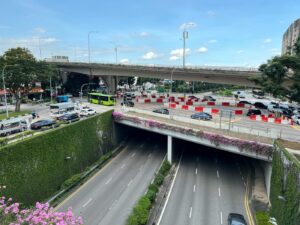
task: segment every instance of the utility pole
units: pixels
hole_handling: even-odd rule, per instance
[[[115,51],[115,56],[116,64],[118,64],[118,50],[117,45],[114,49]]]
[[[183,68],[185,68],[185,63],[186,49],[186,39],[188,39],[188,33],[185,29],[183,32]]]

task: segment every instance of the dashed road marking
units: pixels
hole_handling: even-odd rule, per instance
[[[220,223],[223,224],[223,219],[222,210],[220,213]]]
[[[91,198],[81,207],[86,207],[92,200],[92,198]]]
[[[126,165],[125,162],[121,167],[122,170]]]
[[[113,177],[109,178],[110,179],[106,181],[105,184],[107,185],[109,183],[111,183],[109,182],[113,179],[111,178]]]
[[[127,186],[130,186],[133,181],[134,180],[130,180],[130,181]]]
[[[195,174],[197,174],[197,170],[198,171],[196,167]]]
[[[217,178],[221,177],[219,175],[219,171],[217,169]]]
[[[194,193],[196,189],[196,185],[194,185],[193,190]]]
[[[189,217],[191,220],[192,214],[192,207],[190,207]]]
[[[134,153],[130,156],[133,157],[135,156],[135,153]]]
[[[218,189],[219,198],[221,195],[220,186]]]

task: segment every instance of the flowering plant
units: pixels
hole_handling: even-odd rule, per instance
[[[34,208],[28,209],[21,209],[19,203],[13,203],[10,197],[7,201],[5,197],[0,197],[0,219],[1,225],[29,225],[27,224],[34,225],[82,225],[83,222],[81,217],[76,218],[73,213],[71,208],[68,209],[67,212],[53,212],[53,208],[49,207],[48,203],[45,204],[37,202]]]

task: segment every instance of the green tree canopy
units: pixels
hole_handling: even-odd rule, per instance
[[[7,50],[0,58],[0,67],[2,68],[2,72],[4,72],[5,82],[6,88],[8,88],[16,100],[16,104],[15,111],[20,111],[20,107],[21,99],[27,95],[30,90],[35,84],[35,82],[43,82],[55,73],[55,68],[46,64],[45,62],[38,62],[29,50],[21,47],[18,47]]]
[[[253,80],[256,84],[260,85],[265,92],[271,93],[274,97],[283,98],[300,103],[300,37],[295,44],[293,48],[293,54],[286,54],[282,56],[277,56],[267,61],[267,63],[261,65],[258,70],[262,72],[262,76],[254,79]]]

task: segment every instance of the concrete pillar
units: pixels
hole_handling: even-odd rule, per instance
[[[108,88],[108,93],[111,94],[115,94],[117,89],[117,80],[116,76],[103,76],[101,77],[102,79],[105,83]]]
[[[263,166],[264,173],[265,179],[266,190],[269,198],[270,198],[270,193],[271,183],[272,167],[272,163],[268,162],[264,162],[262,166]]]
[[[172,160],[173,148],[172,143],[173,145],[172,140],[172,136],[168,135],[168,146],[167,159],[170,164],[172,164]]]

